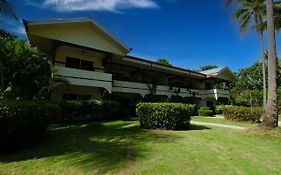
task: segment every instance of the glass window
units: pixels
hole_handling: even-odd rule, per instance
[[[86,95],[82,94],[84,95],[80,94],[63,94],[63,100],[87,100],[91,99],[91,95]]]
[[[78,98],[77,94],[63,94],[63,100],[77,100]]]
[[[70,57],[66,57],[66,60],[65,67],[72,68],[74,68],[79,69],[80,67],[80,59]]]
[[[206,89],[213,89],[213,87],[212,83],[208,82],[206,82],[205,85]]]
[[[82,60],[78,58],[68,57],[66,57],[66,60],[65,67],[79,69],[93,71],[94,69],[94,63],[91,61]]]
[[[93,66],[93,62],[89,61],[81,60],[81,69],[86,70],[93,71],[94,70]]]
[[[91,99],[91,95],[84,95],[80,94],[82,95],[78,95],[78,99],[81,100],[90,100]]]

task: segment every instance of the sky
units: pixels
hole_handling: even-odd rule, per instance
[[[117,38],[129,47],[133,49],[130,53],[131,55],[154,61],[160,58],[165,58],[169,60],[172,65],[188,69],[197,69],[201,66],[212,64],[220,67],[227,66],[234,71],[247,67],[255,63],[259,58],[260,53],[257,35],[254,31],[250,31],[240,34],[238,25],[231,16],[233,9],[224,9],[224,0],[208,0],[204,1],[192,0],[10,0],[14,5],[18,17],[28,20],[86,17],[91,17]],[[27,39],[22,23],[5,17],[0,23],[0,28],[3,28],[15,34],[22,39]],[[281,53],[281,45],[278,44],[281,37],[280,33],[277,36],[277,51]],[[265,44],[268,43],[265,36]]]

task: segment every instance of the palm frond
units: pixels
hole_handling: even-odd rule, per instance
[[[245,32],[248,28],[252,15],[252,13],[249,9],[245,8],[241,8],[236,10],[233,16],[235,20],[237,20],[239,24],[240,28],[240,32]]]
[[[225,0],[224,3],[225,8],[227,8],[231,5],[235,3],[238,3],[242,1],[240,0]]]
[[[236,0],[225,0],[225,4],[224,2],[225,8],[228,8],[233,2],[234,1]]]
[[[18,19],[16,15],[14,6],[11,4],[9,0],[0,0],[0,13],[4,15],[9,16],[15,19],[15,20],[19,20]]]

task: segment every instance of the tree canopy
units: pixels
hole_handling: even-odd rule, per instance
[[[17,16],[16,15],[14,6],[11,4],[10,0],[0,0],[0,14],[11,17],[17,20]]]
[[[262,106],[263,101],[262,91],[263,87],[262,72],[262,63],[258,62],[247,68],[239,70],[237,74],[237,81],[233,82],[231,86],[230,92],[231,98],[231,102],[233,105],[250,106],[258,106],[258,107]],[[279,85],[278,90],[279,101],[279,105],[281,105],[281,60],[278,60],[278,71],[277,84]]]
[[[13,35],[9,34],[7,35],[7,39],[0,38],[0,84],[0,96],[8,98],[18,98],[29,99],[33,98],[40,97],[42,91],[50,86],[50,82],[53,74],[52,66],[48,60],[47,56],[39,51],[35,48],[30,46],[26,41],[22,40],[14,40]]]
[[[2,29],[0,29],[0,39],[15,40],[16,40],[17,36],[14,35]]]
[[[161,58],[160,58],[155,62],[160,63],[166,65],[171,65],[168,60],[169,59]]]
[[[207,65],[205,66],[201,66],[198,71],[199,71],[199,72],[208,70],[218,68],[218,66],[214,65]]]

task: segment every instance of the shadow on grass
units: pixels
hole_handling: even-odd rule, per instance
[[[199,125],[191,125],[190,128],[190,130],[203,130],[212,129],[210,128],[205,126]]]
[[[182,137],[167,132],[143,130],[139,128],[137,122],[127,121],[116,121],[114,122],[102,122],[56,125],[49,127],[44,140],[38,145],[26,150],[12,154],[6,155],[0,155],[0,162],[5,163],[28,160],[31,159],[50,158],[50,164],[55,163],[56,161],[55,157],[60,156],[64,157],[58,160],[64,160],[69,166],[73,166],[88,171],[95,169],[95,173],[102,174],[106,173],[110,170],[124,168],[137,159],[145,156],[151,151],[146,145],[148,144],[173,142]],[[200,129],[197,125],[194,129]]]

